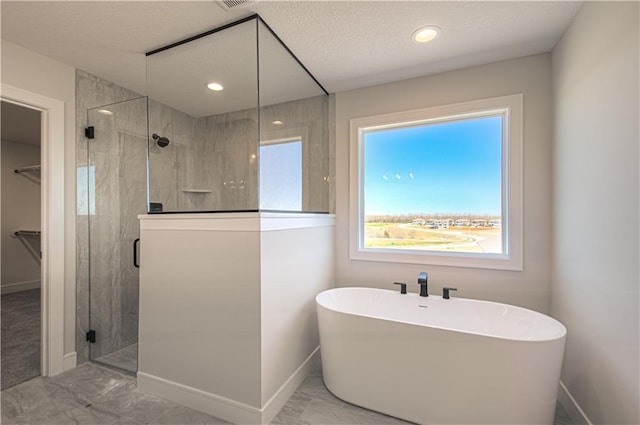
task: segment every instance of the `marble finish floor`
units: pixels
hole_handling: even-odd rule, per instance
[[[227,422],[165,400],[145,394],[138,390],[135,377],[95,364],[86,363],[74,369],[53,377],[38,377],[3,391],[0,395],[2,424],[7,425],[137,425],[143,424],[166,425],[212,425],[227,424]]]
[[[34,289],[0,296],[1,328],[0,356],[1,360],[0,386],[2,390],[40,375],[41,351],[41,323],[40,289]]]
[[[138,344],[133,344],[114,352],[98,358],[94,361],[134,373],[137,372]]]
[[[321,374],[308,376],[288,401],[272,422],[273,425],[412,425],[412,423],[362,408],[343,401],[332,394],[325,386]],[[574,425],[562,406],[557,403],[554,425]]]
[[[0,395],[2,411],[2,425],[26,424],[33,425],[139,425],[143,424],[162,425],[220,425],[229,423],[222,420],[159,398],[145,394],[137,389],[135,378],[94,364],[85,364],[60,375],[48,378],[35,378],[3,391]],[[304,381],[272,422],[278,425],[344,425],[409,424],[407,422],[354,406],[336,398],[324,387],[321,375],[313,374]],[[560,406],[556,414],[555,425],[573,425]]]

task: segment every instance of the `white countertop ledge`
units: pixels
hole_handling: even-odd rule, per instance
[[[258,212],[239,212],[237,213],[200,213],[156,214],[144,214],[138,215],[141,229],[150,230],[220,231],[265,231],[286,230],[302,228],[335,226],[335,214]]]

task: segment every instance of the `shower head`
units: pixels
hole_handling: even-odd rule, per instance
[[[170,142],[168,138],[167,137],[159,136],[158,134],[154,133],[152,136],[153,140],[155,140],[157,145],[163,148],[169,145]]]

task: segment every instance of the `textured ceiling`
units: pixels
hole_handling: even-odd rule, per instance
[[[268,4],[262,4],[265,10],[260,12],[289,46],[331,91],[340,91],[394,81],[516,57],[550,51],[578,11],[582,3],[553,1],[505,1],[493,2],[471,1],[388,1],[366,2],[357,1],[311,2],[292,2],[273,13]],[[435,24],[443,30],[435,42],[420,45],[411,41],[410,36],[418,27]]]
[[[4,141],[9,141],[37,146],[40,146],[40,141],[41,137],[40,130],[40,112],[35,110],[23,107],[7,102],[2,101],[1,104],[1,115],[0,120],[1,124],[1,139]]]
[[[545,1],[457,2],[415,1],[270,1],[262,0],[232,11],[226,11],[213,1],[61,2],[1,1],[2,38],[110,80],[142,94],[147,94],[145,57],[144,52],[238,19],[253,13],[258,12],[307,67],[331,93],[548,51],[553,47],[580,7],[580,2]],[[434,42],[424,45],[414,44],[409,37],[415,29],[425,25],[438,25],[442,30],[441,36]]]

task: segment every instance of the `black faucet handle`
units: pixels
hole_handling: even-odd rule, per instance
[[[457,288],[449,287],[444,287],[443,290],[443,294],[442,298],[445,299],[450,299],[449,291],[457,291]]]
[[[406,283],[398,282],[394,282],[394,284],[399,285],[400,285],[400,293],[402,294],[406,294],[407,292],[406,286],[407,287]]]

